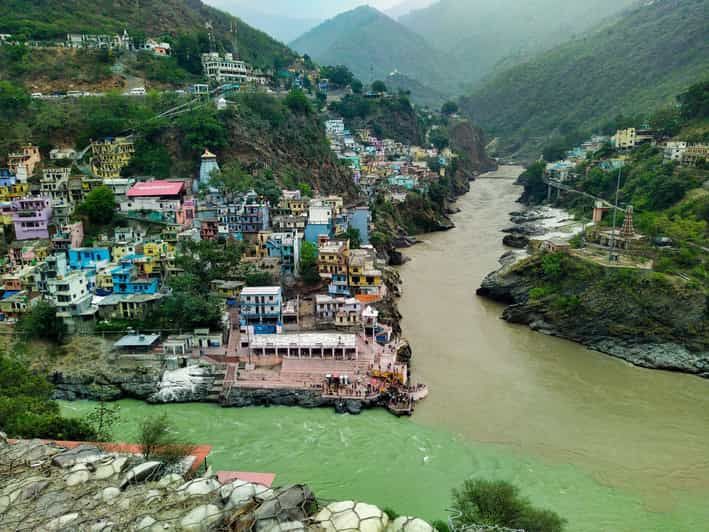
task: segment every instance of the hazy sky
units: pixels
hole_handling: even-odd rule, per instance
[[[329,18],[343,11],[351,9],[364,4],[368,4],[381,10],[388,9],[403,2],[403,0],[204,0],[207,4],[236,13],[239,5],[247,6],[251,9],[266,13],[282,15],[295,18],[313,18],[320,19]]]

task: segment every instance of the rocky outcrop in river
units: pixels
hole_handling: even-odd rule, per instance
[[[485,278],[476,294],[507,304],[502,316],[507,322],[527,325],[534,330],[578,342],[592,349],[620,358],[638,366],[691,373],[709,378],[709,302],[702,290],[649,271],[607,268],[566,255],[539,255],[517,263],[505,265]]]

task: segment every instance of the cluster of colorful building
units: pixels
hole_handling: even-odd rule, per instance
[[[454,156],[453,152],[448,147],[440,151],[434,148],[408,145],[389,139],[379,139],[368,129],[362,129],[353,133],[345,127],[344,119],[333,119],[326,122],[326,134],[330,142],[331,148],[338,158],[347,162],[352,170],[355,182],[369,198],[381,192],[389,200],[395,203],[403,202],[410,192],[426,193],[431,184],[445,176],[447,167]]]

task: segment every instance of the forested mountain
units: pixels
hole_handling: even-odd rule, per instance
[[[435,0],[405,0],[384,11],[387,15],[395,19],[397,19],[412,12],[412,11],[425,8],[435,3]]]
[[[115,0],[4,0],[0,5],[0,32],[35,39],[61,39],[68,33],[118,33],[126,29],[131,33],[142,33],[148,36],[206,34],[206,23],[212,24],[218,48],[231,50],[233,39],[231,29],[234,18],[228,14],[206,5],[199,0]],[[243,22],[238,22],[239,52],[244,59],[263,67],[287,63],[295,56],[287,47]]]
[[[498,62],[511,56],[518,60],[565,41],[577,34],[590,28],[606,17],[636,2],[637,0],[532,0],[440,0],[427,8],[414,11],[398,19],[402,24],[426,38],[430,43],[449,55],[448,64],[459,70],[457,75],[469,83],[475,83],[492,71]]]
[[[529,61],[498,74],[461,102],[463,111],[491,134],[501,136],[512,150],[541,145],[552,134],[567,135],[574,131],[596,128],[618,115],[648,114],[656,107],[669,103],[688,86],[706,77],[709,70],[709,31],[706,0],[657,0],[633,9],[616,22],[553,49]]]
[[[395,70],[423,84],[439,90],[451,87],[449,72],[452,70],[450,62],[442,53],[430,46],[425,39],[378,11],[370,7],[364,6],[342,14],[321,24],[292,43],[291,46],[300,53],[308,54],[316,61],[322,64],[343,64],[349,67],[358,78],[365,82],[385,78]]]

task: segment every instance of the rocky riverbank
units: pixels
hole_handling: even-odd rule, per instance
[[[476,294],[507,304],[501,318],[511,323],[523,324],[538,332],[575,341],[595,350],[620,358],[641,367],[677,371],[709,377],[709,303],[703,291],[650,272],[607,268],[565,255],[547,255],[528,258],[505,266],[485,278]]]

